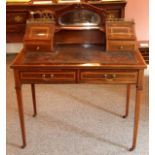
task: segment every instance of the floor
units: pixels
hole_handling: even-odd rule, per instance
[[[126,87],[122,85],[106,85],[82,84],[36,85],[36,91],[38,114],[36,118],[31,117],[33,113],[32,108],[32,101],[30,87],[29,85],[23,85],[23,97],[27,139],[27,146],[24,150],[20,148],[21,143],[21,139],[16,98],[15,94],[13,73],[9,66],[15,55],[7,55],[7,155],[148,155],[149,127],[149,113],[148,92],[148,70],[146,70],[144,92],[142,100],[141,109],[139,133],[137,147],[132,153],[127,150],[131,146],[133,129],[134,106],[135,96],[135,89],[133,85],[130,103],[130,113],[127,119],[120,118],[124,114],[125,106],[125,97]]]

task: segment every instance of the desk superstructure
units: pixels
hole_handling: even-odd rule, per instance
[[[57,2],[57,3],[50,1],[53,3],[47,4],[49,3],[39,4],[34,2],[38,2],[36,0],[32,0],[28,2],[23,2],[19,3],[15,2],[8,2],[6,5],[6,26],[7,42],[22,42],[25,31],[26,25],[26,21],[29,17],[29,13],[30,11],[43,10],[52,10],[54,11],[58,9],[64,8],[64,7],[69,5],[73,3],[65,3],[65,1],[62,3]],[[126,1],[124,0],[116,0],[114,1],[89,1],[88,3],[98,8],[103,9],[106,11],[106,17],[109,18],[124,18],[125,13],[125,9]]]
[[[123,117],[125,119],[128,115],[130,91],[130,85],[132,84],[136,86],[135,114],[134,122],[133,141],[130,150],[135,149],[137,140],[139,116],[140,112],[140,108],[141,96],[143,88],[143,84],[144,70],[146,67],[145,61],[136,46],[124,46],[126,44],[131,43],[127,40],[122,49],[121,41],[114,39],[117,44],[117,50],[110,49],[105,46],[106,39],[105,36],[106,29],[109,28],[105,26],[106,20],[106,12],[103,10],[86,3],[81,3],[79,4],[75,4],[69,5],[61,9],[56,10],[50,14],[50,19],[54,20],[55,28],[50,31],[46,31],[50,26],[43,23],[41,23],[42,27],[37,27],[32,24],[32,26],[25,36],[24,44],[29,43],[26,41],[28,35],[31,40],[31,36],[35,37],[39,35],[37,39],[41,40],[47,38],[44,36],[49,36],[53,34],[54,39],[51,39],[53,47],[51,51],[47,50],[45,46],[40,46],[37,41],[33,44],[35,48],[29,48],[28,44],[24,47],[15,59],[11,66],[14,70],[15,86],[19,111],[19,115],[22,135],[23,149],[26,145],[26,138],[23,107],[22,100],[22,84],[31,84],[32,94],[33,99],[34,117],[37,113],[35,91],[35,84],[55,84],[86,83],[109,84],[122,84],[127,86],[127,96],[125,113]],[[128,33],[132,31],[126,31],[126,28],[118,27],[120,21],[114,21],[115,25],[113,28],[117,33],[122,35],[122,29],[124,37],[126,34],[129,39]],[[70,12],[75,18],[69,18]],[[137,44],[136,39],[132,43],[135,45]],[[30,45],[32,45],[30,40],[29,41]],[[65,24],[69,22],[69,25]],[[125,26],[126,22],[124,22]]]

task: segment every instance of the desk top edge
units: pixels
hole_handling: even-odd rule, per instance
[[[140,53],[139,50],[138,50],[134,52],[132,51],[133,54],[137,62],[136,63],[133,61],[128,61],[128,63],[115,63],[117,62],[112,63],[108,63],[108,61],[105,62],[107,63],[101,63],[102,60],[100,61],[94,59],[94,62],[91,58],[89,59],[93,61],[88,61],[88,59],[80,59],[79,63],[78,60],[79,59],[75,59],[74,63],[69,63],[74,61],[65,62],[65,60],[61,59],[59,59],[63,61],[58,61],[52,62],[52,60],[46,63],[33,63],[27,62],[29,63],[23,63],[25,58],[26,58],[27,54],[27,53],[31,53],[30,52],[26,52],[23,48],[21,51],[16,57],[11,65],[11,68],[22,68],[39,67],[43,68],[58,67],[58,68],[60,67],[77,68],[77,67],[82,68],[102,68],[141,68],[143,69],[147,67],[147,66]],[[84,54],[84,56],[82,55],[78,57],[83,57],[88,56]],[[103,62],[104,60],[104,56],[108,55],[106,54],[104,54],[103,57]],[[117,56],[117,54],[115,54],[114,55],[113,59],[114,61],[115,55]],[[60,57],[65,53],[63,53],[58,57]],[[88,57],[93,57],[90,55],[89,54]],[[108,52],[107,50],[107,53],[111,53],[113,52]],[[80,53],[76,53],[76,57],[78,54]],[[100,54],[100,52],[96,53],[99,54]],[[112,53],[117,53],[118,52],[114,52]],[[97,55],[97,57],[99,56],[101,55]],[[70,51],[69,55],[71,53]],[[130,54],[129,57],[131,57]],[[105,53],[104,50],[103,52]],[[44,53],[46,52],[41,52]],[[65,59],[67,58],[66,56]],[[86,53],[88,54],[88,52]],[[72,57],[71,58],[72,60]],[[28,59],[29,61],[29,58]]]

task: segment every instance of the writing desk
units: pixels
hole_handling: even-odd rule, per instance
[[[50,84],[55,83],[59,84],[70,83],[87,83],[110,84],[122,84],[127,85],[127,95],[126,108],[124,118],[128,115],[129,98],[130,90],[130,85],[133,84],[136,86],[135,116],[134,120],[133,141],[130,150],[134,149],[136,145],[138,130],[138,126],[140,110],[140,105],[141,95],[143,88],[143,84],[144,68],[146,68],[146,65],[139,51],[114,51],[116,52],[104,51],[103,46],[99,45],[89,45],[67,45],[57,46],[54,52],[39,52],[27,51],[24,49],[18,54],[11,66],[14,71],[15,86],[17,98],[19,113],[20,123],[21,127],[22,139],[23,144],[22,147],[26,147],[26,139],[24,119],[22,97],[22,84],[31,84],[33,101],[34,115],[35,117],[37,113],[36,107],[35,88],[35,84]]]

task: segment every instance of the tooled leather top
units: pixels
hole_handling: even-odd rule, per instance
[[[99,45],[87,45],[83,46],[75,45],[66,45],[62,46],[58,46],[55,50],[54,52],[32,52],[34,51],[29,52],[27,51],[24,59],[23,64],[38,64],[57,63],[69,64],[80,63],[92,63],[111,64],[137,64],[137,60],[134,53],[131,51],[123,51],[125,52],[119,51],[111,52],[105,51],[103,46]]]

